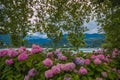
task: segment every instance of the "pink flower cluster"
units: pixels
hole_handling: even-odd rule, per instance
[[[104,60],[105,58],[106,57],[102,54],[95,56],[101,60]]]
[[[118,54],[119,55],[120,54],[119,50],[115,48],[112,53],[112,58],[116,58]]]
[[[0,57],[4,57],[6,54],[7,56],[8,50],[1,50],[0,53]]]
[[[74,70],[76,66],[73,62],[68,62],[70,63],[62,64],[61,65],[61,70],[66,71],[73,71]]]
[[[64,57],[62,53],[59,49],[55,49],[57,50],[53,53],[56,55],[57,55],[59,60],[67,60],[67,57],[65,55]]]
[[[91,57],[91,59],[95,60],[94,61],[94,64],[101,64],[103,60],[104,63],[112,62],[112,59],[110,59],[110,55],[108,53],[106,56],[102,54],[96,55],[93,54]]]
[[[55,75],[60,73],[61,71],[60,66],[56,65],[57,66],[53,66],[50,70],[45,71],[45,77],[47,78],[51,78]]]
[[[105,78],[107,78],[108,77],[107,72],[101,72],[101,75]]]
[[[120,75],[120,70],[118,70],[118,74]]]
[[[8,52],[8,56],[11,57],[15,57],[19,54],[18,53],[17,51],[13,49],[9,49]]]
[[[43,61],[43,65],[50,67],[53,65],[53,61],[49,58],[47,58]]]
[[[71,63],[62,64],[58,64],[55,66],[54,66],[49,70],[45,71],[45,77],[47,78],[51,78],[55,75],[58,74],[62,71],[71,71],[75,69],[75,67],[76,67],[74,63],[70,62]]]
[[[85,59],[84,63],[87,65],[90,65],[90,59]]]
[[[49,70],[45,71],[45,77],[48,78],[52,78],[53,77],[53,73],[52,70]]]
[[[98,58],[97,57],[94,61],[94,64],[98,65],[102,63],[100,59]]]
[[[59,74],[61,70],[60,71],[60,67],[56,66],[53,66],[51,70],[52,70],[54,75],[57,74]]]
[[[67,60],[67,57],[65,56],[58,56],[58,59],[61,60]]]
[[[104,80],[101,78],[96,78],[96,80]]]
[[[48,52],[46,56],[48,58],[52,59],[54,55],[53,56],[53,52]]]
[[[53,53],[58,56],[63,54],[62,53],[59,49],[55,49],[57,50]]]
[[[24,78],[24,80],[29,80],[30,78],[29,74],[28,76],[27,74]]]
[[[38,45],[33,44],[32,47],[31,51],[33,54],[38,53],[39,53],[43,52],[43,48]]]
[[[35,68],[33,68],[29,70],[28,75],[32,77],[33,77],[37,75],[37,70],[36,72]]]
[[[88,73],[87,69],[83,68],[85,67],[80,67],[79,72],[80,74],[84,75]]]
[[[4,62],[8,65],[12,65],[13,64],[13,60],[12,59],[8,59]]]
[[[91,59],[96,59],[96,57],[97,56],[93,55],[92,54]]]
[[[33,77],[37,75],[37,70],[36,72],[35,68],[33,68],[29,70],[28,73],[24,78],[24,80],[29,80],[31,76],[32,77]]]
[[[19,49],[18,47],[18,52],[22,53],[22,52],[26,51],[26,48],[24,47],[20,47]]]
[[[28,54],[24,53],[21,53],[18,57],[18,61],[23,61],[27,59],[28,59]]]

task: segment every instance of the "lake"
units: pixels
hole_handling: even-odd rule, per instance
[[[96,50],[98,50],[98,48],[80,48],[79,50],[86,53],[87,52],[92,52]],[[31,48],[26,48],[29,50],[31,50]],[[66,49],[70,49],[68,48],[63,48]],[[4,50],[5,49],[0,49],[0,50]],[[19,48],[15,48],[13,49],[17,49]],[[49,48],[47,49],[51,49],[53,48]],[[76,51],[71,50],[74,52]],[[7,49],[9,48],[4,48]]]

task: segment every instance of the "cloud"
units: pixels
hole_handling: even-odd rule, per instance
[[[85,23],[84,26],[86,26],[89,30],[84,33],[87,33],[89,34],[98,33],[98,28],[101,26],[97,26],[97,22],[93,21],[88,22],[90,23]]]
[[[33,33],[32,36],[34,36],[42,38],[48,38],[46,34],[45,33],[41,33],[37,32],[35,33]]]
[[[91,30],[84,32],[89,34],[98,33],[98,29],[96,28],[92,29],[89,29]]]

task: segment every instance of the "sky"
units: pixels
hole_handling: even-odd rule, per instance
[[[100,27],[96,25],[98,24],[94,21],[90,21],[89,23],[84,23],[85,27],[86,25],[89,30],[84,33],[92,34],[97,33],[98,33],[98,28]],[[38,32],[34,33],[31,35],[43,38],[47,38],[47,36],[44,32],[44,34],[41,34]]]
[[[90,29],[84,33],[87,33],[89,34],[98,33],[98,28],[100,27],[96,25],[98,24],[94,21],[91,21],[88,23],[83,24],[88,27],[86,28]]]

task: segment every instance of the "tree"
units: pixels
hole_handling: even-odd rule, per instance
[[[98,21],[106,35],[106,44],[105,42],[104,47],[111,48],[120,48],[120,45],[119,47],[120,43],[119,41],[120,39],[120,34],[119,36],[120,32],[120,28],[119,30],[120,26],[120,14],[119,16],[120,12],[120,1],[118,0],[97,0],[92,2],[94,7],[94,10],[92,11],[96,12],[96,20]]]
[[[31,30],[31,28],[29,18],[31,18],[33,15],[33,11],[31,7],[31,3],[32,4],[30,0],[18,0],[20,1],[12,0],[1,0],[0,3],[1,8],[0,11],[0,33],[3,34],[10,34],[11,38],[11,41],[14,46],[18,46],[22,45],[23,39],[27,34],[27,32]]]
[[[78,48],[83,46],[84,42],[83,32],[87,29],[83,26],[84,21],[85,21],[89,22],[90,18],[89,15],[90,17],[90,13],[89,11],[91,7],[88,3],[90,3],[86,0],[84,1],[74,0],[48,0],[44,1],[38,1],[36,5],[34,5],[34,7],[37,13],[36,20],[36,29],[40,31],[42,31],[46,33],[47,33],[48,37],[51,38],[54,43],[58,43],[58,42],[62,37],[60,36],[64,33],[68,33],[68,39],[71,44],[78,49]],[[72,41],[73,39],[71,38],[76,37],[77,43],[76,41]]]

